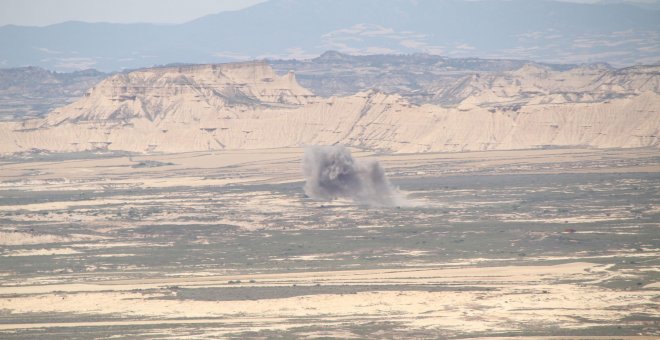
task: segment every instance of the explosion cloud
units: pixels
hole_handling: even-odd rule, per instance
[[[381,206],[394,206],[399,204],[398,192],[393,188],[386,177],[384,170],[376,160],[357,160],[353,158],[349,150],[343,146],[313,146],[306,148],[303,159],[303,170],[306,181],[304,190],[306,194],[312,198],[322,200],[331,200],[339,198],[345,198],[350,199],[358,203]]]

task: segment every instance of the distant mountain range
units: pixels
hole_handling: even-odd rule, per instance
[[[648,64],[660,61],[660,11],[624,3],[607,3],[585,4],[551,1],[532,1],[386,0],[388,5],[384,7],[383,0],[271,0],[239,11],[223,12],[178,25],[85,23],[69,22],[43,27],[0,26],[0,67],[39,66],[55,71],[94,68],[104,71],[114,71],[174,63],[212,63],[258,59],[309,59],[327,50],[353,54],[424,53],[457,58],[468,57],[522,59],[553,63],[582,63],[605,62],[619,67],[640,63]]]
[[[60,73],[51,71],[38,67],[31,66],[15,68],[0,69],[0,121],[5,120],[41,117],[54,108],[66,105],[82,96],[86,90],[109,75],[95,70],[88,70]]]

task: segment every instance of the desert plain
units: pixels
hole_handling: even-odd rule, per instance
[[[17,154],[0,159],[0,339],[67,338],[113,338],[175,339],[196,338],[488,338],[492,337],[653,339],[658,337],[660,286],[660,156],[656,148],[618,149],[556,149],[410,154],[381,154],[352,148],[356,159],[378,159],[404,199],[398,207],[369,206],[348,200],[318,201],[304,195],[301,166],[302,148],[274,149],[143,155],[104,151],[57,154]]]

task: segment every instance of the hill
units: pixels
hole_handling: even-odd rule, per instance
[[[657,146],[660,126],[660,66],[646,66],[618,69],[589,66],[560,70],[528,64],[514,70],[470,75],[431,93],[435,103],[415,103],[398,94],[372,90],[341,97],[322,97],[299,85],[293,72],[279,76],[266,62],[152,68],[113,75],[88,91],[82,99],[52,112],[42,119],[0,124],[0,152],[7,153],[41,150],[63,152],[102,149],[142,152],[174,152],[221,149],[253,149],[339,143],[362,148],[392,152],[496,150],[575,146],[607,148]]]

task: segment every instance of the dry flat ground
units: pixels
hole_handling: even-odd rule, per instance
[[[144,156],[106,153],[19,156],[0,159],[0,338],[269,338],[469,338],[479,337],[580,338],[658,338],[660,316],[660,154],[657,149],[599,150],[587,149],[379,155],[355,150],[356,157],[377,157],[408,200],[400,207],[370,207],[346,201],[318,202],[304,196],[300,167],[301,149],[206,152]]]

